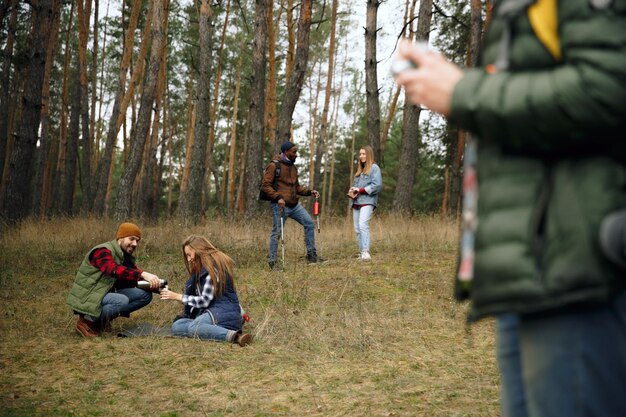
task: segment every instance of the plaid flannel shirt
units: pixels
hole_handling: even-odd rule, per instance
[[[91,265],[101,270],[106,275],[116,279],[115,288],[124,288],[136,286],[136,282],[140,280],[142,272],[128,257],[124,256],[124,260],[121,265],[116,263],[110,250],[106,248],[98,248],[91,253],[90,260]]]
[[[211,302],[214,298],[214,288],[208,272],[204,278],[204,284],[202,289],[199,295],[182,295],[182,303],[193,308],[202,310],[208,308]],[[196,286],[195,293],[198,294],[198,289]],[[219,277],[218,280],[219,283]]]

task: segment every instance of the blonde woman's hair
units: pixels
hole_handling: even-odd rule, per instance
[[[356,172],[355,177],[357,177],[364,173],[365,174],[369,175],[371,171],[372,166],[375,162],[374,159],[374,155],[373,148],[369,144],[359,149],[359,154],[361,149],[365,151],[366,155],[366,161],[363,167],[359,159],[357,159],[357,165],[358,167]]]
[[[204,237],[196,235],[191,235],[183,242],[182,246],[183,258],[186,268],[190,274],[198,274],[203,266],[208,272],[213,285],[216,297],[220,296],[226,288],[227,281],[234,278],[233,270],[234,266],[233,260],[214,246],[209,240]],[[195,252],[195,258],[188,262],[185,252],[186,247],[192,248]]]

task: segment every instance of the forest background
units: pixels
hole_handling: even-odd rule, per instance
[[[489,1],[419,0],[255,0],[187,1],[153,0],[0,0],[0,335],[0,416],[295,416],[499,416],[492,319],[466,326],[467,306],[452,300],[452,279],[455,269],[463,153],[466,135],[426,109],[408,104],[387,73],[392,52],[401,38],[426,42],[462,66],[474,66],[490,9]],[[181,306],[156,300],[129,318],[114,321],[114,333],[89,341],[75,333],[76,318],[64,302],[78,264],[89,247],[109,239],[120,221],[135,218],[144,232],[137,265],[168,279],[172,289],[180,291],[186,279],[178,243],[190,233],[206,235],[236,261],[237,290],[253,320],[245,328],[255,335],[255,343],[243,349],[230,344],[156,338],[117,338],[115,333],[145,321],[167,327]],[[315,234],[320,254],[331,259],[327,265],[312,266],[305,263],[302,229],[292,221],[286,225],[286,264],[283,271],[269,271],[265,260],[269,219],[257,197],[261,174],[282,141],[291,137],[300,147],[300,182],[322,192],[322,232]],[[359,263],[344,192],[350,187],[359,147],[370,144],[382,169],[384,186],[372,225],[373,263]]]
[[[478,44],[490,7],[485,1],[460,2],[444,0],[345,1],[241,0],[174,2],[167,0],[30,0],[2,0],[0,7],[0,44],[2,51],[0,81],[0,203],[2,217],[12,222],[30,215],[37,217],[86,214],[105,215],[120,220],[135,217],[155,219],[176,216],[190,220],[219,214],[253,216],[259,214],[258,187],[263,170],[283,141],[290,138],[300,146],[300,182],[320,191],[322,207],[327,214],[346,213],[345,191],[349,188],[359,147],[370,144],[383,171],[384,185],[379,208],[384,212],[458,214],[465,132],[456,130],[427,109],[405,104],[403,95],[386,72],[399,39],[426,41],[454,61],[471,67],[477,58]]]

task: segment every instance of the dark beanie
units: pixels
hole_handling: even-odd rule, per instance
[[[289,141],[285,141],[281,146],[281,152],[284,153],[288,150],[296,146],[295,144]]]

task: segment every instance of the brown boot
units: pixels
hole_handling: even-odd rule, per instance
[[[100,335],[99,329],[97,327],[94,323],[84,318],[84,315],[80,315],[76,325],[76,330],[84,337],[96,337]]]
[[[234,342],[238,344],[242,347],[250,344],[253,340],[253,335],[248,333],[244,334],[240,332],[238,332],[235,337]]]

